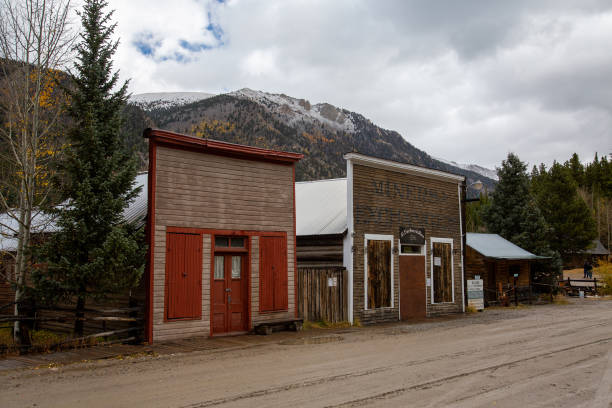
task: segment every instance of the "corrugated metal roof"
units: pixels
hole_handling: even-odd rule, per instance
[[[0,213],[0,251],[4,251],[13,252],[17,250],[18,241],[16,237],[16,233],[19,229],[19,223],[15,218],[7,213]],[[32,222],[32,233],[51,232],[58,230],[51,216],[45,213],[35,213]]]
[[[137,175],[135,182],[135,187],[142,187],[140,192],[133,202],[124,210],[123,217],[126,222],[130,224],[134,224],[139,227],[143,225],[147,214],[148,190],[148,173],[142,173]]]
[[[609,255],[610,253],[603,245],[600,240],[596,239],[595,241],[594,239],[591,245],[585,252],[592,255]]]
[[[296,206],[296,234],[299,236],[312,235],[341,234],[345,232],[347,228],[347,181],[345,177],[341,179],[334,179],[305,182],[299,182],[295,184]]]
[[[533,254],[523,249],[502,237],[497,234],[471,233],[467,233],[467,245],[481,254],[487,257],[501,259],[513,259],[518,260],[539,259],[543,259],[546,257],[541,257]]]
[[[129,206],[124,210],[123,217],[126,222],[137,225],[139,227],[143,225],[147,214],[147,202],[148,198],[147,191],[148,186],[147,179],[147,173],[138,174],[135,180],[135,187],[141,186],[142,188],[139,194]],[[0,251],[12,252],[17,250],[17,239],[14,232],[18,230],[18,225],[17,221],[6,213],[0,213]],[[52,232],[58,230],[54,222],[49,215],[40,212],[34,219],[33,233]]]

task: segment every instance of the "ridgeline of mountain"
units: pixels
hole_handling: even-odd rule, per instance
[[[305,158],[297,164],[296,181],[344,177],[346,172],[346,165],[342,155],[353,151],[377,157],[446,171],[467,176],[468,184],[480,179],[488,189],[494,189],[495,181],[481,174],[434,158],[410,144],[397,132],[380,128],[362,115],[324,103],[312,105],[307,100],[245,89],[230,93],[213,96],[206,95],[205,99],[183,104],[165,100],[148,102],[152,108],[144,110],[142,104],[129,104],[126,110],[126,124],[125,135],[128,144],[145,160],[147,151],[141,132],[145,127],[155,127],[190,135],[259,147],[303,153]]]

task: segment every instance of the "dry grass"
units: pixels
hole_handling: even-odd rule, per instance
[[[553,299],[553,304],[558,305],[568,305],[572,303],[568,301],[564,295],[555,295]]]
[[[612,263],[605,261],[600,261],[599,266],[594,269],[594,274],[598,275],[601,279],[602,284],[598,291],[600,295],[605,296],[612,296]]]
[[[30,351],[35,352],[46,352],[51,351],[51,347],[65,340],[67,336],[63,334],[59,334],[46,330],[35,330],[30,333],[30,340],[31,344]],[[0,354],[8,354],[16,352],[18,348],[13,338],[12,331],[12,327],[2,327],[0,330]]]
[[[465,310],[466,313],[470,314],[477,313],[477,309],[472,305],[466,305]]]
[[[303,330],[322,329],[337,329],[342,328],[359,327],[361,326],[357,324],[353,325],[352,326],[350,322],[346,321],[334,323],[323,321],[312,322],[310,321],[304,321],[303,326]]]

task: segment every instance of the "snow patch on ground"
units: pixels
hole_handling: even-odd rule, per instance
[[[215,96],[216,95],[212,94],[201,92],[162,92],[158,93],[144,93],[130,96],[129,102],[138,106],[145,110],[161,109],[184,105]]]
[[[349,112],[326,103],[311,105],[309,101],[302,99],[293,98],[283,94],[272,94],[245,88],[240,90],[229,93],[228,95],[251,100],[265,106],[286,119],[289,125],[294,125],[301,121],[308,122],[322,122],[337,130],[345,132],[354,133],[355,127],[349,116]]]

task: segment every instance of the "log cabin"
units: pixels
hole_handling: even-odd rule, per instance
[[[505,239],[497,234],[479,233],[467,233],[466,242],[466,271],[465,276],[466,280],[483,279],[484,297],[485,305],[490,305],[497,302],[500,294],[500,288],[508,288],[514,285],[514,274],[518,274],[517,281],[517,287],[527,288],[532,284],[531,267],[534,261],[548,258],[535,255]]]

